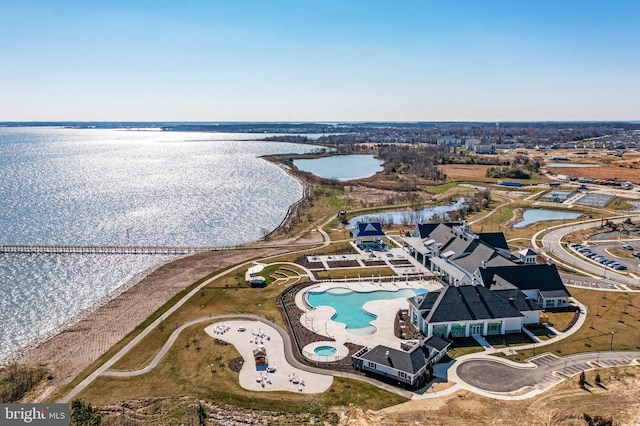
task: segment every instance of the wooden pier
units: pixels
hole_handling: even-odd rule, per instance
[[[183,255],[211,251],[229,250],[235,247],[181,247],[159,246],[83,246],[61,245],[0,245],[0,254],[129,254],[152,255]]]

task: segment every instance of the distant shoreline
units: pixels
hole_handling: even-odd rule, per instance
[[[73,379],[131,332],[178,293],[203,277],[227,267],[241,263],[257,255],[263,256],[285,251],[289,247],[256,249],[250,251],[241,249],[246,244],[261,244],[259,240],[241,244],[230,250],[206,252],[177,258],[142,271],[81,312],[46,334],[1,360],[0,365],[18,364],[47,369],[52,376],[33,398],[35,402],[45,401]],[[291,223],[298,211],[301,215],[310,188],[306,180],[279,164],[288,174],[299,181],[303,187],[303,196],[290,206],[283,220],[267,237],[277,235],[287,224]]]

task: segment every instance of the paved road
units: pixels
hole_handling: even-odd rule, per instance
[[[574,256],[575,255],[567,250],[559,243],[563,236],[577,230],[586,229],[600,226],[600,220],[594,221],[578,222],[556,228],[545,234],[542,239],[542,245],[546,251],[557,257],[563,262],[591,274],[595,277],[602,277],[605,272],[605,268],[601,265],[597,265],[582,258]],[[634,286],[640,286],[640,280],[632,277],[626,274],[622,274],[610,269],[606,270],[606,277],[619,283]],[[633,222],[640,220],[640,216],[631,216]]]
[[[631,352],[602,352],[578,354],[564,357],[558,357],[550,353],[546,353],[529,359],[528,363],[522,364],[513,363],[500,359],[485,356],[481,358],[462,361],[457,367],[457,376],[469,385],[485,391],[505,393],[514,392],[525,387],[531,387],[541,390],[547,389],[563,380],[562,376],[553,373],[558,372],[566,376],[573,376],[583,371],[592,369],[596,367],[607,367],[622,366],[632,364],[636,359],[640,359],[640,350]]]

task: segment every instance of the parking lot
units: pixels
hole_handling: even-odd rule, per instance
[[[640,269],[640,242],[636,241],[608,241],[592,243],[587,246],[579,244],[570,244],[571,251],[576,255],[595,264],[602,264],[603,270],[610,269],[621,273],[628,272],[637,273]],[[633,257],[620,257],[608,251],[613,248],[623,250]]]

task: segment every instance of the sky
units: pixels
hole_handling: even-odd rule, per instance
[[[640,120],[640,0],[554,0],[464,1],[290,0],[249,1],[241,0],[174,1],[86,0],[70,1],[0,0],[0,121],[485,121]]]

